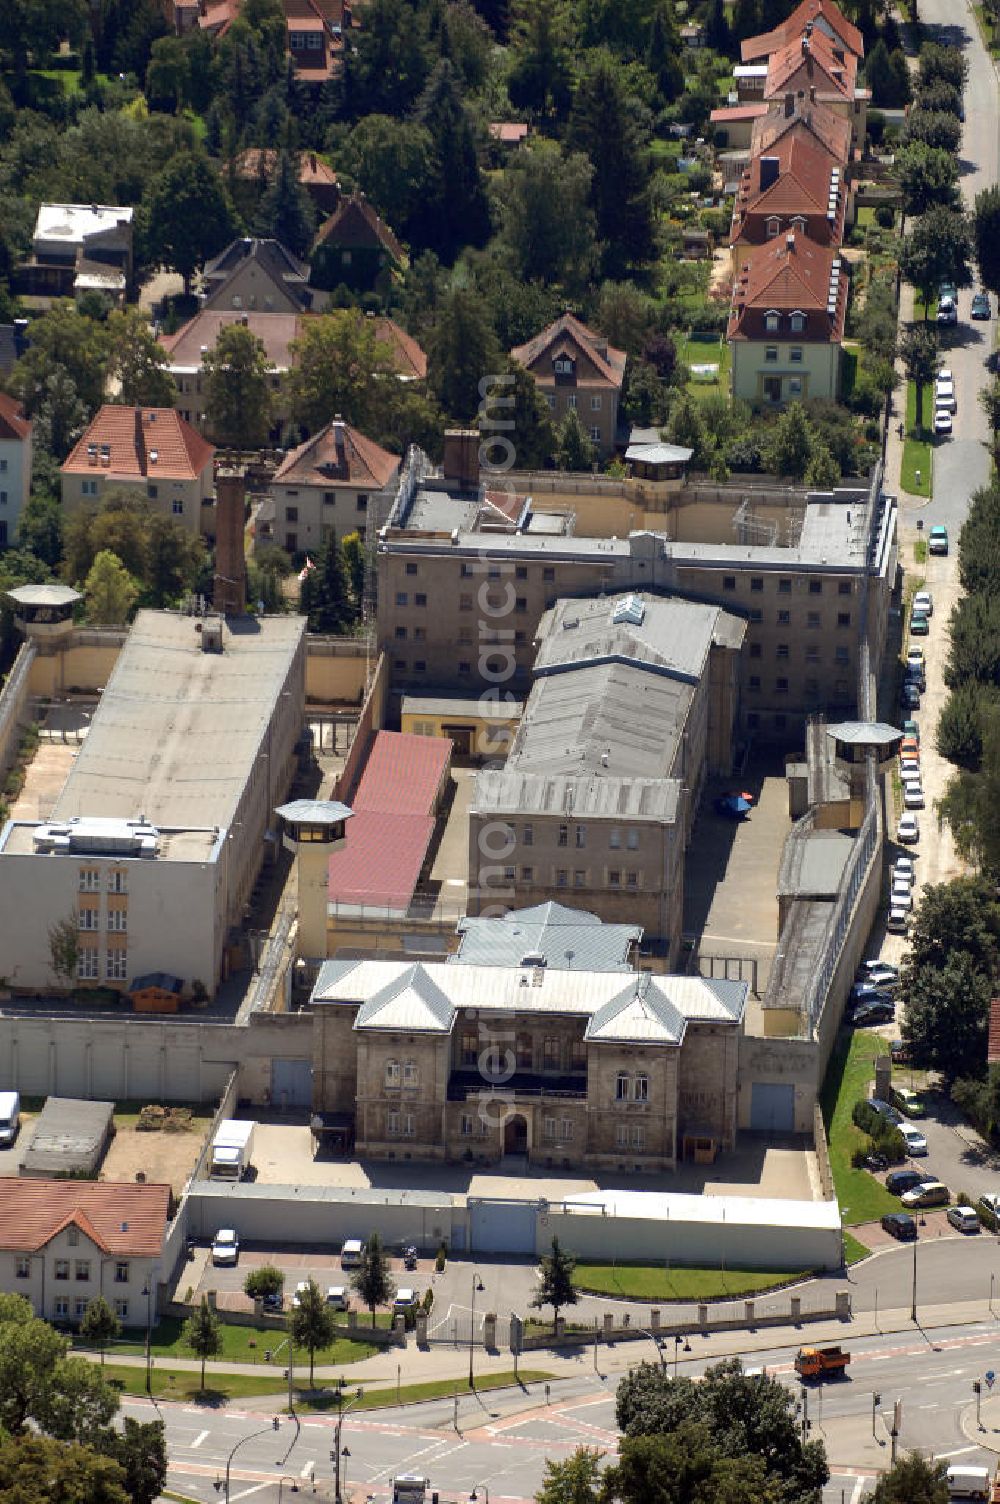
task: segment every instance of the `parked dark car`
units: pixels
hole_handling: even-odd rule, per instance
[[[884,987],[874,983],[864,982],[858,982],[853,985],[849,994],[852,1005],[868,1003],[888,1002],[892,1001],[891,993]]]
[[[936,1178],[930,1171],[908,1168],[892,1171],[887,1175],[885,1185],[890,1194],[899,1195],[923,1183],[928,1182]]]
[[[905,1213],[888,1213],[881,1218],[881,1227],[895,1238],[901,1241],[911,1241],[917,1238],[917,1226],[912,1216]]]
[[[891,1000],[861,1003],[853,1012],[852,1021],[856,1028],[895,1022],[895,1007]]]

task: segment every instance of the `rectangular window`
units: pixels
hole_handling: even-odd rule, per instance
[[[587,1045],[585,1039],[574,1039],[571,1044],[571,1070],[580,1071],[586,1069],[587,1055]]]
[[[574,873],[574,887],[581,888],[586,885],[586,871],[577,868]]]
[[[426,672],[426,661],[418,659],[414,661],[413,667],[414,672],[420,674]]]
[[[749,675],[748,687],[751,692],[759,691],[761,686],[761,680],[759,675]]]
[[[408,592],[396,592],[396,603],[397,607],[404,607],[408,605]]]
[[[403,641],[407,640],[408,634],[407,628],[404,626],[396,626],[394,633],[395,640],[399,641]]]
[[[519,580],[526,580],[528,576],[528,571],[526,566],[522,565],[517,565],[515,568],[515,578]]]
[[[608,876],[608,883],[610,887],[616,887],[620,886],[621,880],[621,876],[620,869],[609,869]]]
[[[851,612],[839,612],[837,618],[837,626],[840,628],[849,628],[851,625]]]
[[[788,379],[787,387],[789,397],[799,397],[802,393],[802,379],[797,377],[793,377]]]
[[[362,493],[357,495],[356,500],[356,512],[363,513],[367,512],[368,506],[368,496]]]
[[[852,594],[852,583],[848,580],[842,580],[838,582],[838,594],[842,596],[847,596]]]
[[[81,907],[78,916],[78,928],[82,931],[97,931],[100,926],[100,910],[92,907]]]
[[[781,693],[788,693],[789,682],[787,678],[783,677],[778,677],[775,682],[776,692]]]
[[[65,1297],[57,1297],[54,1303],[54,1313],[57,1320],[64,1319],[68,1319],[69,1309],[69,1300]]]
[[[769,345],[765,347],[765,361],[769,363],[776,363],[778,359],[778,347],[775,345]]]
[[[821,620],[820,613],[815,611],[811,611],[807,613],[807,627],[812,630],[819,629],[821,625]]]
[[[427,597],[426,593],[419,592],[415,594],[414,603],[417,608],[426,608],[427,602]]]
[[[107,875],[107,891],[110,893],[123,894],[127,892],[127,873],[123,870],[119,871],[110,871]]]
[[[96,869],[85,869],[80,869],[78,887],[81,892],[93,893],[100,891],[100,872]]]
[[[533,846],[533,826],[529,824],[523,827],[522,832],[522,843],[526,846]]]
[[[816,579],[809,579],[809,594],[816,595],[822,594],[822,580]]]
[[[74,1319],[79,1323],[85,1315],[88,1302],[84,1299],[77,1299],[74,1303]]]
[[[778,584],[778,593],[783,594],[791,594],[792,588],[792,578],[784,577],[779,579]]]
[[[547,566],[543,568],[543,582],[555,582],[555,567]]]
[[[286,522],[292,522],[296,523],[299,519],[297,505],[293,506],[286,506],[285,513]]]
[[[76,1260],[75,1267],[75,1280],[83,1282],[89,1281],[91,1276],[90,1271],[91,1266],[89,1260]]]
[[[601,441],[601,430],[599,426],[591,426],[589,430],[589,435],[592,441],[597,442]]]
[[[75,1225],[71,1225],[66,1229],[67,1237],[67,1242],[69,1246],[76,1247],[79,1243],[79,1228]]]
[[[628,1140],[629,1132],[627,1124],[620,1124],[617,1126],[616,1137],[617,1145],[619,1149],[624,1149],[628,1147]]]
[[[295,554],[298,548],[297,539],[297,533],[286,530],[285,539],[285,550],[290,553]]]
[[[626,871],[626,887],[634,889],[639,887],[638,873],[634,871]]]
[[[471,611],[473,608],[473,599],[471,594],[467,593],[461,593],[459,599],[459,607],[460,611]]]
[[[568,881],[568,873],[566,869],[558,869],[557,874],[557,887],[562,888],[566,888]]]
[[[760,623],[763,618],[762,608],[758,607],[752,607],[749,612],[749,619],[751,623]]]
[[[568,826],[564,824],[559,826],[557,843],[559,847],[564,848],[568,846]]]
[[[126,1261],[117,1261],[115,1265],[115,1270],[114,1279],[116,1283],[128,1283],[130,1275],[130,1264]]]
[[[578,824],[575,828],[575,843],[577,848],[581,849],[586,847],[586,827]]]
[[[460,1121],[460,1135],[466,1137],[471,1136],[473,1132],[473,1119],[471,1114],[462,1114]]]
[[[26,1279],[30,1277],[31,1273],[31,1260],[27,1257],[21,1256],[16,1259],[15,1274],[18,1279]]]
[[[56,1259],[54,1267],[54,1277],[56,1280],[63,1281],[69,1280],[70,1274],[70,1265],[69,1260],[63,1259]]]
[[[634,1084],[634,1099],[638,1102],[648,1102],[648,1077],[641,1073],[636,1076]]]
[[[106,956],[106,980],[123,981],[127,979],[127,970],[128,954],[126,950],[122,948],[107,949]]]
[[[789,656],[789,649],[788,644],[781,643],[776,646],[776,657],[779,659],[787,659]]]
[[[77,976],[79,980],[98,980],[98,952],[93,949],[81,949],[78,954],[77,961]]]
[[[460,675],[471,675],[471,663],[467,661],[460,661],[458,665],[458,671]]]
[[[635,851],[639,849],[640,842],[639,839],[639,832],[637,828],[629,828],[627,832],[627,837],[626,844],[628,850]]]
[[[147,494],[149,499],[157,499],[158,495],[158,487],[154,484],[149,483],[147,486]]]
[[[602,407],[602,399],[601,395],[591,395],[591,411],[600,411]]]
[[[633,1150],[640,1152],[644,1152],[646,1144],[646,1131],[644,1126],[640,1125],[633,1125],[631,1129],[631,1143]]]
[[[801,363],[803,359],[803,348],[794,346],[790,348],[790,361],[793,363]]]
[[[819,649],[816,645],[809,645],[806,649],[805,658],[807,663],[811,664],[818,663],[820,658]]]
[[[556,1137],[556,1118],[548,1116],[543,1119],[543,1134],[544,1138],[551,1140]]]
[[[763,591],[764,585],[763,577],[757,576],[751,576],[750,583],[751,593],[759,593]]]
[[[405,1085],[416,1085],[418,1080],[418,1072],[416,1062],[412,1060],[406,1060],[403,1066],[403,1080]]]
[[[848,647],[837,647],[835,651],[835,661],[838,666],[846,666],[850,660],[850,655]]]
[[[407,576],[416,576],[418,572],[418,566],[416,563],[408,562],[405,565],[405,572]]]
[[[524,866],[521,870],[521,875],[522,881],[529,882],[533,881],[533,866]]]
[[[573,1137],[573,1125],[571,1120],[566,1118],[560,1119],[559,1136],[565,1142]]]
[[[762,655],[762,647],[760,643],[751,643],[749,647],[749,657],[752,659],[760,659]]]
[[[543,1070],[557,1070],[560,1066],[560,1042],[557,1037],[549,1036],[543,1040]]]
[[[567,395],[567,406],[571,409],[575,410],[577,407],[577,398],[576,394],[572,393]]]
[[[478,1037],[475,1032],[465,1031],[461,1037],[461,1059],[463,1066],[476,1065],[478,1058]]]
[[[426,629],[422,627],[415,627],[413,635],[415,642],[426,642]]]
[[[621,831],[617,828],[611,828],[609,835],[609,848],[616,850],[621,848]]]
[[[736,591],[736,575],[724,575],[722,583],[724,591]]]
[[[107,927],[110,932],[124,933],[127,932],[127,909],[109,909],[107,917]]]
[[[115,1314],[123,1323],[128,1317],[129,1309],[128,1300],[121,1298],[114,1299],[114,1308]]]
[[[390,1111],[387,1116],[387,1131],[390,1136],[398,1136],[400,1129],[400,1113],[397,1111]]]
[[[784,626],[790,625],[791,617],[790,611],[786,609],[782,609],[777,612],[777,625]]]
[[[97,482],[95,479],[85,480],[82,482],[81,489],[82,495],[87,496],[96,497],[97,493]]]
[[[629,1096],[629,1077],[627,1073],[623,1072],[618,1072],[616,1079],[616,1100],[620,1101],[627,1100]]]
[[[517,596],[515,602],[515,612],[519,614],[524,614],[527,610],[527,598],[522,596]]]

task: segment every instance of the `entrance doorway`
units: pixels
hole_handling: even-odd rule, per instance
[[[504,1154],[525,1155],[528,1149],[528,1136],[527,1123],[525,1117],[519,1113],[507,1117],[504,1126]]]

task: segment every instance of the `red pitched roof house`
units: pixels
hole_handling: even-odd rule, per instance
[[[290,553],[319,549],[331,532],[339,538],[355,530],[365,531],[370,517],[376,528],[385,521],[394,498],[401,459],[337,418],[326,427],[287,455],[273,477],[274,539]]]
[[[32,423],[25,417],[22,405],[7,394],[0,392],[0,546],[7,546],[15,540],[21,514],[29,499],[33,456]]]
[[[299,182],[305,187],[317,208],[324,214],[331,214],[335,209],[340,197],[339,181],[333,168],[321,157],[314,152],[304,152],[299,155]],[[255,184],[270,183],[273,178],[278,159],[278,151],[272,148],[246,148],[233,159],[233,172],[238,179]]]
[[[356,291],[368,291],[387,288],[395,268],[405,265],[405,253],[392,231],[381,219],[374,208],[361,192],[343,197],[337,209],[318,230],[311,257],[312,285],[322,290],[331,291],[343,284]]]
[[[863,144],[865,134],[868,91],[858,85],[858,57],[807,22],[803,34],[770,55],[764,91],[765,102],[786,98],[788,94],[827,105],[850,122],[853,145]]]
[[[786,137],[801,137],[829,155],[834,165],[845,166],[852,160],[851,123],[828,106],[808,98],[801,100],[790,91],[779,101],[771,101],[764,114],[754,122],[750,140],[751,156],[774,151]]]
[[[213,447],[173,409],[133,407],[108,403],[102,406],[60,468],[63,507],[68,511],[86,501],[95,502],[111,487],[143,491],[154,507],[195,532],[215,531],[210,514],[203,519],[203,510],[213,497]]]
[[[736,277],[727,336],[732,350],[732,395],[748,400],[777,404],[813,398],[835,399],[839,396],[840,358],[848,296],[846,269],[835,249],[813,244],[805,235],[789,232],[745,256]]]
[[[510,352],[513,359],[530,372],[548,401],[555,423],[560,423],[570,409],[575,409],[583,427],[604,455],[613,448],[616,440],[618,411],[626,359],[625,352],[612,348],[604,337],[584,324],[572,313],[566,312],[533,338]]]
[[[820,32],[861,60],[864,56],[864,42],[861,32],[845,16],[833,0],[801,0],[801,2],[784,22],[773,30],[744,40],[741,47],[742,63],[750,63],[767,57],[803,34],[807,25],[812,24],[814,32]]]
[[[345,33],[355,24],[349,0],[284,0],[287,48],[299,83],[320,85],[335,75],[342,65]],[[241,0],[200,0],[199,27],[215,38],[224,37],[241,9]]]
[[[732,244],[761,245],[790,229],[805,234],[818,245],[835,245],[842,243],[848,199],[846,170],[834,162],[830,155],[801,134],[785,134],[771,152],[752,157],[741,178],[734,206],[731,239]]]
[[[37,1313],[48,1321],[79,1322],[85,1302],[101,1294],[126,1326],[142,1326],[156,1317],[158,1285],[170,1272],[162,1267],[163,1247],[170,1210],[171,1191],[168,1185],[61,1180],[0,1176],[0,1265],[8,1266],[2,1287],[28,1297]]]

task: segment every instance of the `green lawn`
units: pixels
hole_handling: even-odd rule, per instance
[[[67,95],[72,95],[81,91],[81,74],[80,70],[62,69],[40,69],[32,71],[38,75],[51,81],[58,81]],[[99,82],[105,85],[110,84],[111,80],[109,75],[97,73],[96,77]]]
[[[223,1323],[221,1327],[223,1345],[217,1361],[265,1362],[264,1353],[271,1350],[275,1362],[283,1366],[287,1361],[287,1336],[285,1331]],[[174,1317],[164,1317],[152,1331],[151,1352],[156,1359],[189,1358],[195,1356],[183,1339],[183,1321]],[[316,1363],[352,1363],[373,1355],[380,1350],[377,1346],[363,1340],[338,1339],[332,1346],[316,1353]],[[132,1330],[123,1334],[123,1338],[108,1350],[110,1358],[116,1355],[141,1356],[145,1351],[145,1332]],[[297,1349],[296,1363],[303,1361],[303,1351]],[[88,1345],[76,1341],[75,1346],[83,1348]]]
[[[790,1271],[681,1267],[645,1264],[618,1264],[610,1263],[577,1263],[574,1273],[574,1284],[585,1292],[646,1301],[693,1301],[740,1297],[793,1282],[802,1277],[801,1273]]]
[[[922,426],[918,430],[916,420],[916,388],[914,382],[908,382],[906,404],[906,436],[904,445],[901,474],[901,486],[909,493],[930,498],[932,490],[932,475],[933,453],[930,430]],[[923,395],[923,411],[925,416],[933,399],[932,392],[926,388]]]
[[[853,1265],[869,1255],[870,1250],[848,1231],[843,1232],[845,1259],[848,1266]]]
[[[866,1142],[865,1137],[852,1122],[852,1110],[858,1099],[867,1099],[869,1084],[874,1075],[874,1055],[888,1053],[888,1042],[880,1036],[864,1029],[840,1034],[829,1063],[822,1091],[821,1102],[828,1140],[835,1189],[841,1208],[845,1226],[876,1220],[888,1211],[899,1209],[899,1204],[870,1173],[851,1167],[851,1151]]]
[[[996,54],[1000,51],[1000,42],[997,38],[997,34],[986,15],[984,6],[980,4],[973,4],[972,8],[984,43],[991,53]]]
[[[688,366],[695,364],[718,364],[718,374],[710,379],[692,376],[686,387],[686,391],[695,398],[717,395],[729,396],[731,358],[730,347],[722,334],[701,339],[690,335],[676,339],[677,358]]]
[[[914,545],[914,555],[915,563],[919,565],[926,565],[928,558],[928,541],[924,538],[918,538]]]
[[[206,1389],[200,1390],[200,1373],[154,1365],[151,1377],[153,1394],[158,1397],[218,1404],[234,1399],[284,1394],[288,1388],[279,1371],[269,1375],[244,1375],[208,1371],[206,1375]],[[467,1375],[460,1378],[366,1390],[354,1407],[358,1410],[376,1410],[469,1393]],[[548,1371],[520,1367],[516,1378],[513,1370],[476,1377],[475,1389],[482,1392],[523,1384],[549,1382],[554,1376]],[[318,1391],[310,1391],[300,1377],[293,1385],[296,1409],[321,1412],[338,1410],[333,1390],[325,1382]],[[143,1367],[118,1366],[108,1363],[103,1376],[127,1395],[140,1395],[146,1393],[146,1373]]]

